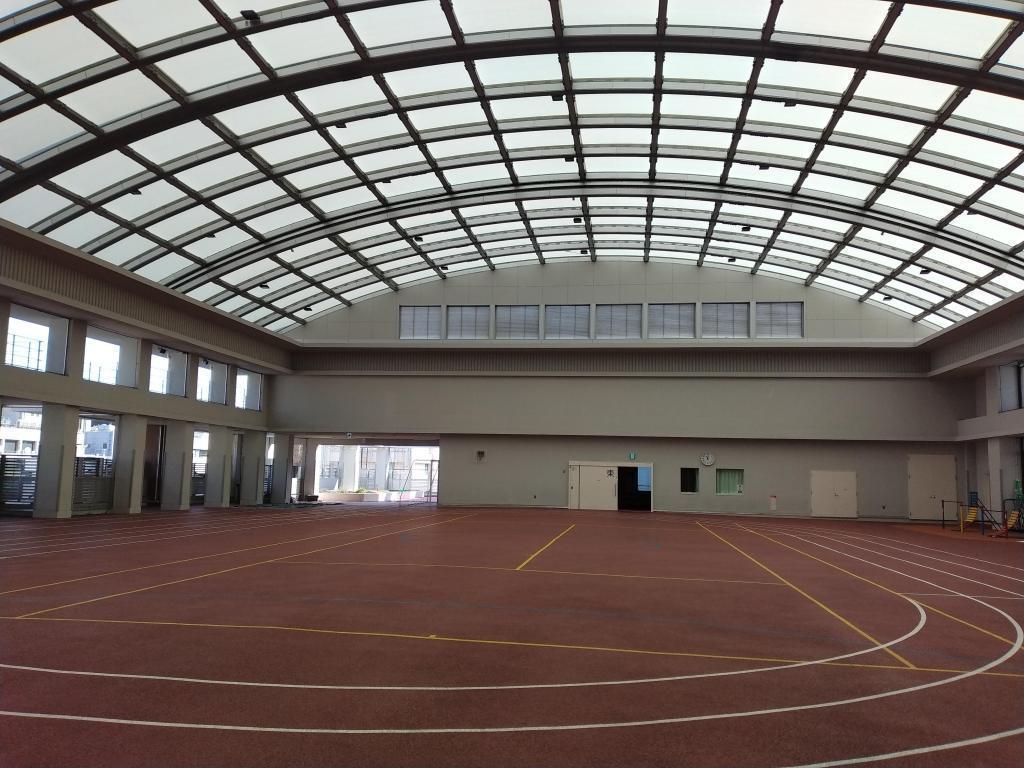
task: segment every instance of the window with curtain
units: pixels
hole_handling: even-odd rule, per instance
[[[740,469],[716,469],[716,494],[725,495],[743,494],[744,470]]]
[[[756,336],[764,338],[803,338],[803,302],[758,302],[756,306]]]
[[[598,304],[596,308],[596,338],[603,339],[640,339],[642,335],[642,304]]]
[[[649,304],[648,309],[648,338],[695,338],[695,305],[691,303],[675,303],[673,304]]]
[[[438,304],[434,306],[400,306],[400,339],[441,339],[441,308]]]
[[[709,338],[749,338],[749,303],[703,303],[701,307],[702,337]]]
[[[545,338],[552,339],[585,339],[590,338],[590,305],[585,304],[577,305],[546,305],[545,310]]]
[[[490,306],[447,306],[447,339],[487,339],[490,335]]]
[[[539,311],[539,305],[498,305],[495,309],[495,338],[500,339],[539,339],[540,318]]]

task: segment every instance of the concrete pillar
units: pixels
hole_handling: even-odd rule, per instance
[[[293,467],[292,463],[295,437],[285,433],[275,433],[274,438],[273,481],[271,496],[272,504],[285,504],[289,502]]]
[[[1002,488],[1002,440],[998,438],[988,438],[987,443],[987,481],[984,487],[980,489],[982,500],[991,510],[1001,510]]]
[[[198,382],[198,373],[200,356],[196,354],[189,354],[187,360],[187,365],[185,395],[186,399],[197,400]]]
[[[84,320],[73,319],[69,321],[64,372],[71,381],[81,381],[83,377],[83,372],[85,356],[85,343],[88,329],[88,325]],[[48,353],[47,371],[51,369],[51,363],[57,367],[52,370],[60,370],[58,359],[64,351],[58,348],[50,347]]]
[[[43,518],[70,518],[72,513],[74,470],[79,413],[76,407],[54,404],[43,404],[38,460],[36,496],[33,516]]]
[[[242,442],[242,454],[240,504],[246,506],[255,506],[263,504],[263,485],[267,453],[266,449],[267,437],[267,432],[247,430],[243,433]]]
[[[341,465],[341,481],[340,490],[347,492],[353,492],[358,488],[359,476],[359,446],[346,445],[342,446]]]
[[[227,366],[225,390],[225,402],[228,406],[235,407],[237,375],[237,369],[233,366]]]
[[[4,353],[4,359],[6,359],[7,340],[9,321],[11,309],[11,302],[0,296],[0,347]]]
[[[152,360],[153,345],[150,341],[144,340],[140,340],[138,344],[138,358],[136,368],[136,373],[137,377],[135,387],[141,391],[148,392],[150,387],[150,376]]]
[[[303,457],[303,470],[302,485],[300,494],[304,496],[313,495],[317,493],[317,482],[319,477],[317,455],[317,449],[319,446],[319,441],[307,438],[305,441],[305,445]]]
[[[204,506],[208,508],[221,508],[230,506],[232,478],[232,454],[234,433],[226,427],[210,426],[208,430],[209,434],[209,444],[207,458],[207,468]]]
[[[161,510],[186,510],[190,507],[192,456],[195,427],[192,423],[172,421],[167,423],[165,430],[164,463],[161,479]]]
[[[390,456],[390,449],[386,447],[378,447],[376,451],[375,480],[375,490],[387,490],[388,465]]]
[[[134,415],[123,415],[119,417],[116,433],[116,441],[114,475],[114,490],[112,512],[119,514],[137,514],[142,512],[142,493],[148,421],[145,417]]]

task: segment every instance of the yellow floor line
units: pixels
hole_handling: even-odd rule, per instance
[[[24,617],[0,617],[0,620],[57,622],[195,628],[275,631],[344,636],[436,641],[466,644],[490,645],[577,651],[732,661],[756,662],[770,664],[802,664],[809,660],[748,656],[587,645],[472,638],[431,634],[345,630],[294,626],[137,620],[36,616]],[[907,671],[952,674],[961,674],[970,670],[923,667],[908,667],[901,665],[833,661],[819,663],[820,665],[863,669]],[[987,672],[979,674],[1024,679],[1024,673]]]
[[[1014,645],[1014,641],[976,625],[970,622],[915,599],[914,601],[926,609],[934,612],[956,622],[1010,645]]]
[[[412,563],[363,562],[359,561],[325,561],[293,560],[279,564],[358,566],[375,567],[405,567],[462,569],[537,574],[567,575],[631,579],[719,583],[770,586],[785,586],[777,582],[689,577],[679,577],[591,572],[583,572],[537,569],[526,569],[520,570],[515,568],[450,564]]]
[[[473,513],[446,520],[407,528],[337,545],[333,545],[295,554],[237,566],[139,588],[66,604],[23,614],[17,618],[28,618],[55,611],[88,604],[123,596],[140,593],[167,586],[184,583],[265,564],[358,544],[406,532],[453,522],[473,516]]]
[[[723,542],[740,554],[763,569],[851,629],[855,632],[875,645],[881,645],[880,641],[829,607],[776,572],[723,537],[712,531],[701,523],[699,523],[700,527]],[[884,650],[907,667],[914,668],[912,663],[890,648],[884,648]]]
[[[553,538],[543,546],[532,554],[525,560],[517,566],[515,570],[521,570],[535,558],[576,527],[576,524],[572,524]]]

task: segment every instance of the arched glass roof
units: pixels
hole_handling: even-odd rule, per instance
[[[1008,0],[728,0],[316,0],[285,5],[257,0],[54,0],[35,4],[0,2],[0,216],[277,332],[324,312],[423,279],[443,279],[469,270],[575,260],[659,260],[752,272],[822,286],[944,328],[1024,289],[1024,3]]]

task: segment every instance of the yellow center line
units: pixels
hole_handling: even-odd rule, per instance
[[[283,625],[263,625],[114,619],[33,616],[29,617],[0,617],[0,620],[65,622],[167,627],[273,631],[391,639],[438,641],[465,644],[490,645],[591,652],[690,658],[726,661],[739,661],[772,664],[806,664],[811,662],[817,665],[876,670],[887,670],[953,674],[961,674],[969,670],[922,667],[908,667],[900,665],[837,661],[818,662],[813,660],[719,654],[578,644],[551,643],[463,637],[432,634],[347,630]],[[986,672],[979,674],[1024,679],[1024,673]]]
[[[186,558],[96,574],[1,591],[0,596],[100,578],[156,568],[263,549],[288,544],[313,540],[391,525],[395,525],[410,522],[409,520],[396,520],[390,522],[382,523],[337,531],[329,533],[281,541],[255,546]],[[346,517],[337,519],[345,520],[350,519]]]
[[[345,561],[291,560],[293,561],[278,563],[285,565],[322,565],[386,567],[446,568],[536,574],[566,575],[647,580],[740,584],[778,587],[785,586],[774,581],[715,579],[692,577],[679,577],[633,574],[626,574],[535,569],[520,570],[516,568],[450,564]]]
[[[932,611],[949,619],[1010,645],[1014,645],[1014,641],[1003,636],[990,631],[983,628],[970,622],[915,599],[914,601],[927,610]]]
[[[431,527],[453,522],[470,517],[476,513],[472,513],[447,520],[397,530],[358,540],[279,557],[253,563],[246,564],[139,588],[66,604],[24,614],[16,618],[28,618],[59,610],[93,603],[114,598],[143,592],[167,586],[183,583],[279,561],[352,545],[427,527]]]
[[[701,527],[740,554],[763,569],[851,629],[875,645],[881,645],[881,642],[832,609],[761,562],[721,536],[700,523]],[[914,668],[913,664],[898,653],[887,647],[883,649],[901,663],[910,668]]]
[[[576,524],[572,524],[552,539],[517,566],[515,570],[521,570],[535,558],[576,527]]]

